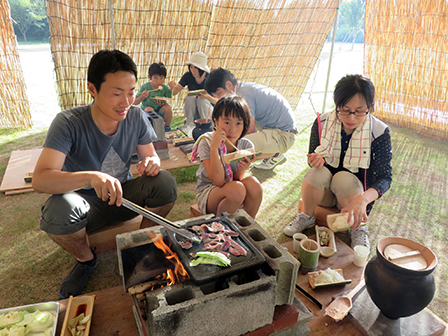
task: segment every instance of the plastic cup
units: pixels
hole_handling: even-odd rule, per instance
[[[356,245],[354,248],[354,262],[355,266],[359,267],[363,267],[366,265],[368,256],[369,256],[370,251],[369,250],[366,246],[360,245]]]

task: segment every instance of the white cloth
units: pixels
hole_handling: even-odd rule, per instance
[[[370,165],[371,140],[372,130],[371,115],[367,114],[365,121],[361,124],[353,131],[343,163],[343,167],[347,169],[353,173],[357,173],[359,168],[367,169]],[[342,123],[338,117],[336,112],[334,109],[329,115],[322,127],[322,132],[320,138],[321,144],[316,148],[315,152],[322,152],[326,150],[329,156],[325,158],[326,162],[331,166],[336,168],[338,167],[341,153],[341,133]]]

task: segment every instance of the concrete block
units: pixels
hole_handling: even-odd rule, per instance
[[[237,274],[226,284],[211,283],[198,287],[188,281],[170,286],[146,292],[148,324],[148,334],[156,336],[178,336],[191,335],[200,336],[219,335],[236,336],[244,334],[272,323],[275,305],[276,281],[275,277],[267,275],[260,270],[256,273],[259,278],[249,282],[239,282],[243,277]],[[256,272],[251,271],[251,277]]]
[[[170,156],[169,155],[169,150],[167,147],[166,149],[162,149],[156,150],[156,151],[158,155],[161,160],[169,160]]]
[[[157,141],[165,141],[165,122],[163,118],[159,116],[156,112],[147,112],[149,116],[149,119],[152,125],[157,136],[158,137],[154,140]]]
[[[299,265],[296,259],[274,239],[251,217],[245,211],[241,209],[233,214],[225,214],[237,224],[239,229],[244,233],[265,257],[267,264],[274,270],[277,280],[277,292],[276,305],[292,304],[295,296],[295,283],[298,275]]]

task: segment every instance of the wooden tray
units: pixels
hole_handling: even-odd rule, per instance
[[[161,97],[155,96],[157,97],[152,97],[151,100],[156,101],[161,101],[163,103],[170,105],[171,103],[171,99],[166,97]]]
[[[174,146],[177,146],[189,144],[194,144],[195,142],[194,138],[190,137],[189,138],[185,138],[173,139],[172,142]]]
[[[254,154],[243,154],[239,151],[223,155],[223,159],[225,163],[230,165],[231,164],[238,162],[245,159],[245,157],[249,157],[247,158],[252,159],[255,157],[261,155],[261,151],[257,152],[256,153],[252,147],[251,149],[247,149],[247,151],[249,151],[253,153]]]
[[[187,92],[187,96],[197,96],[202,93],[202,94],[206,94],[207,93],[206,90],[202,89],[198,90],[189,91]]]
[[[351,279],[347,279],[343,281],[326,283],[316,284],[315,281],[315,277],[320,274],[323,270],[322,271],[310,272],[308,274],[308,280],[310,285],[313,289],[317,288],[333,286],[349,284],[353,281]],[[334,269],[334,271],[336,271],[343,276],[343,274],[342,269]]]
[[[336,214],[331,214],[327,215],[327,224],[331,231],[332,230],[334,232],[346,231],[351,229],[351,225],[347,224],[347,226],[341,227],[338,228],[334,226],[334,223],[338,217],[344,216],[346,219],[347,221],[348,213],[338,213]],[[361,226],[365,226],[367,222],[363,222],[359,225]]]
[[[61,332],[61,336],[72,336],[70,332],[67,327],[69,321],[75,317],[82,313],[86,316],[90,315],[90,319],[88,321],[85,325],[86,327],[84,331],[83,336],[88,336],[90,331],[95,295],[90,295],[88,296],[78,296],[76,297],[70,296],[67,306],[64,321]]]
[[[320,251],[320,255],[324,257],[330,257],[336,253],[337,251],[335,239],[333,231],[326,227],[321,227],[316,225],[315,227],[316,235],[316,240],[318,244]],[[321,243],[320,232],[327,232],[329,236],[329,241],[327,246],[322,246]]]

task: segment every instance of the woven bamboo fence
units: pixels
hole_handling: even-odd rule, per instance
[[[30,110],[28,99],[26,93],[26,88],[20,62],[17,46],[16,36],[14,32],[10,14],[10,8],[7,0],[0,0],[0,96],[0,128],[11,127],[24,127],[28,128],[32,126]]]
[[[269,1],[249,0],[155,0],[151,1],[97,0],[68,0],[63,2],[47,0],[47,11],[50,23],[51,45],[55,68],[61,108],[67,108],[88,103],[92,100],[86,89],[86,75],[88,63],[92,55],[99,50],[117,48],[130,55],[137,64],[139,72],[138,85],[146,83],[148,66],[154,62],[162,62],[168,67],[167,82],[171,80],[178,81],[187,70],[185,64],[192,52],[202,51],[208,55],[208,64],[212,69],[220,66],[231,70],[239,80],[256,82],[270,86],[282,93],[294,108],[298,102],[331,28],[336,14],[337,0],[273,0]],[[175,112],[181,110],[185,89],[173,101]]]
[[[366,11],[365,60],[364,68],[366,75],[370,77],[375,84],[377,101],[375,109],[378,116],[384,120],[437,137],[448,138],[448,17],[448,3],[444,0],[431,1],[415,0],[398,1],[392,0],[367,1]]]

